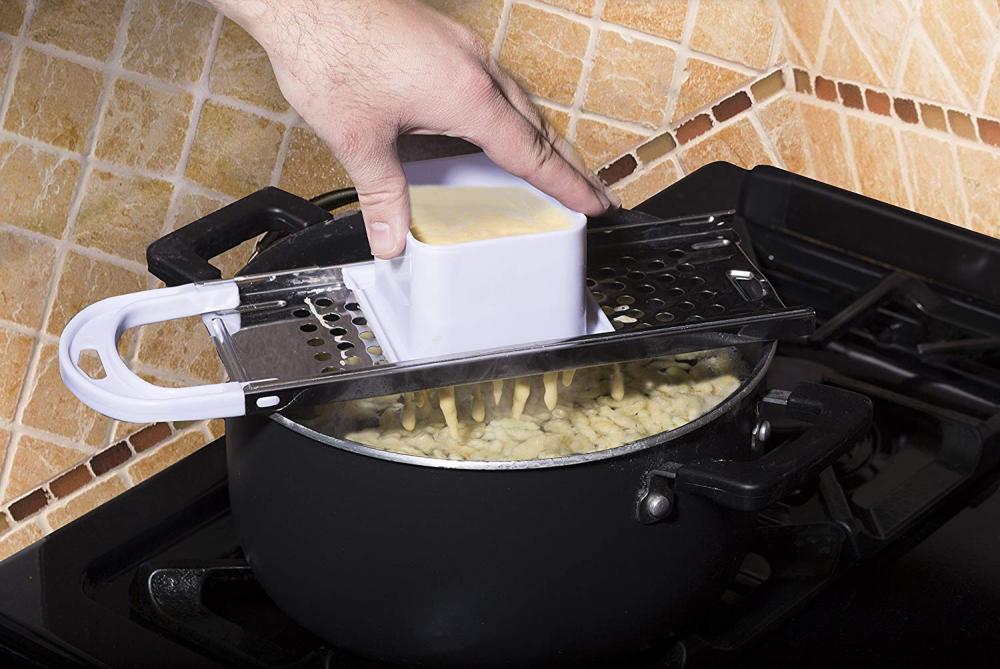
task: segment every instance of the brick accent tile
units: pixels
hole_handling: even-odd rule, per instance
[[[943,132],[948,132],[947,125],[944,112],[941,107],[924,103],[920,103],[920,111],[921,119],[926,127]]]
[[[857,85],[840,82],[838,88],[843,104],[849,108],[860,109],[864,108],[861,91]]]
[[[890,99],[888,95],[884,93],[870,89],[866,89],[865,93],[865,97],[869,111],[882,115],[890,116]]]
[[[93,479],[93,477],[85,465],[79,465],[54,480],[49,484],[49,488],[55,497],[60,498],[65,497],[80,488]]]
[[[833,102],[837,101],[836,87],[833,81],[820,76],[815,76],[815,88],[816,96],[821,99]]]
[[[776,70],[769,75],[757,81],[751,85],[751,91],[756,102],[761,102],[778,93],[785,87],[784,74],[781,70]]]
[[[1000,147],[1000,125],[997,121],[981,118],[977,120],[980,137],[982,141],[993,146]]]
[[[126,443],[124,441],[114,444],[91,458],[90,463],[95,475],[100,476],[117,467],[129,459],[132,454]]]
[[[621,180],[632,173],[637,168],[637,163],[634,157],[630,153],[615,161],[603,169],[599,171],[598,175],[605,184],[611,185]]]
[[[650,163],[661,157],[676,148],[677,144],[672,135],[668,131],[638,147],[636,152],[640,160],[644,163]]]
[[[98,506],[106,502],[125,491],[125,486],[121,479],[114,477],[97,484],[72,498],[64,506],[51,510],[46,518],[53,527],[57,529],[84,515]]]
[[[707,114],[700,114],[700,115],[688,121],[676,129],[675,134],[679,143],[683,145],[698,136],[708,131],[712,126],[712,122],[710,118]]]
[[[917,123],[918,119],[916,107],[915,103],[911,100],[903,98],[893,98],[893,108],[898,118],[907,123]]]
[[[813,91],[812,85],[809,74],[803,70],[799,69],[795,69],[793,73],[794,77],[796,91],[802,93],[812,95]]]
[[[722,122],[727,120],[751,107],[752,103],[746,92],[740,91],[712,107],[713,114],[718,121]]]
[[[20,521],[34,514],[46,506],[49,500],[43,489],[38,489],[13,503],[9,507],[9,512],[15,521]]]
[[[947,115],[949,124],[953,133],[963,138],[975,141],[977,140],[975,129],[969,115],[953,110],[948,110]]]
[[[129,440],[136,452],[141,452],[157,444],[170,436],[171,432],[170,427],[165,423],[155,423],[144,428],[131,436]]]

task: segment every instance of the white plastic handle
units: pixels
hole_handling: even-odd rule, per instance
[[[240,297],[237,285],[231,280],[150,290],[108,298],[85,308],[68,323],[60,337],[59,348],[60,372],[64,383],[80,400],[100,413],[122,421],[134,422],[177,421],[240,416],[245,414],[245,401],[241,382],[232,382],[176,388],[162,387],[146,382],[130,370],[118,353],[117,344],[122,333],[132,327],[238,307]],[[95,379],[81,369],[79,363],[81,352],[94,350],[100,358],[105,374],[103,378]]]

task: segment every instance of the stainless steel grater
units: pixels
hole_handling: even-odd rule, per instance
[[[621,223],[588,228],[587,283],[594,305],[610,319],[614,331],[451,356],[391,363],[382,353],[377,335],[344,277],[344,265],[256,275],[150,291],[111,298],[86,308],[68,325],[60,343],[61,367],[66,384],[84,401],[105,414],[128,421],[222,417],[275,411],[291,406],[384,395],[654,357],[742,343],[808,335],[813,325],[812,309],[786,307],[743,250],[729,213],[661,221],[632,211]],[[132,374],[117,355],[115,343],[123,330],[144,323],[201,314],[231,379],[229,383],[173,389],[150,385]],[[91,380],[76,363],[83,349],[97,350],[108,376]]]

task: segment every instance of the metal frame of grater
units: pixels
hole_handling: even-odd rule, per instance
[[[784,305],[741,247],[741,239],[729,222],[732,213],[664,220],[629,211],[617,224],[602,226],[598,220],[588,230],[588,288],[614,326],[615,331],[453,356],[392,363],[380,354],[377,337],[342,274],[346,265],[262,274],[153,290],[110,298],[87,307],[69,322],[60,340],[60,368],[65,384],[84,402],[104,414],[131,422],[217,418],[276,411],[291,406],[376,396],[646,358],[756,341],[805,336],[813,329],[813,310]],[[232,381],[225,383],[171,389],[150,384],[132,373],[116,350],[118,337],[129,327],[201,314]],[[107,376],[95,380],[77,365],[82,352],[93,349],[100,357]]]

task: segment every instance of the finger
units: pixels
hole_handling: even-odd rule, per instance
[[[407,182],[393,141],[386,139],[369,144],[360,150],[343,151],[340,160],[356,189],[371,249],[374,256],[385,259],[396,257],[404,250],[407,231],[410,225],[410,202]]]
[[[596,188],[601,190],[616,206],[620,206],[620,201],[584,162],[579,154],[548,122],[526,93],[509,74],[504,71],[496,62],[491,60],[488,64],[488,69],[501,91],[511,104],[550,141],[562,157],[573,166]]]
[[[558,151],[545,134],[529,122],[498,90],[495,97],[477,106],[468,117],[465,138],[481,147],[493,162],[514,175],[522,178],[575,211],[595,216],[603,213],[610,207],[610,201],[601,189],[597,189],[570,163]]]

